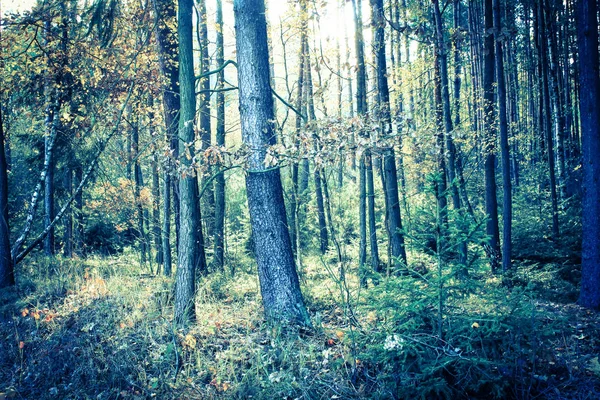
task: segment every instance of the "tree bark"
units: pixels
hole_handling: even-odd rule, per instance
[[[560,234],[559,228],[558,211],[558,202],[555,163],[554,145],[550,96],[550,89],[549,91],[550,82],[548,60],[548,43],[546,35],[545,13],[541,1],[537,7],[539,26],[540,56],[542,91],[542,96],[543,100],[542,104],[543,122],[545,134],[546,154],[548,159],[552,212],[552,236],[556,241]]]
[[[147,258],[147,240],[145,232],[145,224],[146,226],[143,204],[141,200],[141,192],[143,185],[143,177],[140,163],[139,140],[139,127],[137,117],[133,117],[133,121],[130,121],[131,127],[131,152],[133,160],[134,184],[134,200],[136,208],[137,226],[137,234],[139,242],[140,258],[142,264],[146,264]]]
[[[199,79],[199,84],[201,92],[199,98],[198,113],[200,134],[202,145],[202,151],[200,155],[211,146],[211,126],[210,103],[210,79],[207,77]],[[200,183],[203,187],[206,186],[205,192],[201,200],[203,205],[202,211],[204,223],[206,227],[206,239],[213,240],[214,233],[215,215],[214,181],[210,180],[212,175],[212,166],[206,163],[203,168],[203,174],[201,177]],[[205,75],[210,69],[210,60],[208,44],[206,0],[197,0],[198,8],[198,22],[200,53],[200,73]]]
[[[215,215],[214,238],[214,249],[213,264],[215,269],[221,271],[224,267],[224,247],[225,239],[224,235],[225,213],[225,180],[224,173],[221,165],[216,166],[221,169],[217,174],[215,181]],[[216,145],[222,148],[225,146],[225,96],[223,92],[217,92],[216,97],[216,115],[217,119],[216,132]],[[217,0],[216,21],[216,47],[217,49],[216,62],[219,67],[224,64],[224,49],[223,26],[222,0]],[[223,89],[224,85],[224,70],[217,74],[217,89]]]
[[[364,118],[367,112],[367,81],[364,56],[364,46],[362,24],[362,0],[352,0],[355,30],[355,47],[357,68],[356,69],[357,78],[356,105],[357,114],[360,118]],[[367,188],[368,182],[367,164],[371,170],[371,181],[372,179],[372,168],[370,160],[370,156],[367,158],[369,150],[365,150],[361,156],[359,162],[359,211],[360,229],[359,256],[359,271],[363,271],[366,264],[366,252],[367,240],[366,236],[367,224],[367,199],[369,196]],[[366,281],[365,274],[361,273],[361,282],[365,287]],[[376,252],[374,257],[377,261],[377,270],[378,268],[378,255]],[[359,135],[364,136],[364,132],[359,132]],[[376,240],[371,242],[376,244]]]
[[[511,267],[512,237],[512,190],[510,160],[508,137],[508,128],[506,98],[506,89],[504,63],[503,40],[501,36],[502,28],[500,9],[500,0],[494,0],[494,29],[496,48],[495,60],[497,83],[497,93],[499,120],[500,142],[502,163],[503,183],[503,232],[502,255],[502,270],[506,273]]]
[[[395,152],[393,146],[389,146],[383,149],[383,158],[385,181],[384,190],[387,201],[388,233],[390,247],[395,271],[398,272],[402,268],[406,267],[407,262],[402,225],[398,187],[398,179]],[[392,134],[392,124],[390,110],[390,99],[387,75],[387,68],[385,46],[385,22],[383,4],[383,0],[371,0],[372,14],[372,20],[375,36],[373,45],[376,61],[376,69],[379,119],[382,129],[382,139],[387,141]]]
[[[579,55],[579,83],[581,134],[583,158],[582,162],[583,172],[583,186],[582,223],[583,227],[582,244],[582,277],[579,304],[587,308],[600,309],[600,162],[598,156],[600,152],[600,116],[598,112],[598,105],[600,101],[600,69],[599,65],[597,4],[595,0],[579,0],[577,7],[577,31]]]
[[[279,169],[267,168],[264,163],[268,147],[276,143],[275,132],[272,125],[273,116],[273,103],[270,86],[268,47],[264,4],[263,0],[234,0],[234,7],[241,124],[243,141],[250,149],[246,179],[247,196],[264,309],[267,319],[274,321],[288,321],[303,324],[311,324],[302,298],[286,221],[286,215]]]
[[[484,8],[485,22],[484,59],[483,90],[483,102],[485,133],[485,193],[487,221],[486,228],[486,232],[489,238],[487,246],[487,253],[490,263],[493,272],[497,272],[501,257],[500,246],[498,216],[497,193],[495,172],[496,154],[496,136],[495,119],[496,111],[494,105],[495,55],[493,29],[493,4],[492,0],[485,0],[485,10]]]
[[[317,217],[319,228],[319,246],[321,254],[325,254],[329,246],[328,241],[328,233],[326,221],[322,187],[321,182],[321,168],[315,164],[315,170],[313,175],[315,184],[315,190],[317,209]],[[308,115],[309,124],[313,130],[313,144],[316,154],[320,150],[318,133],[314,131],[316,122],[315,110],[313,96],[313,88],[311,60],[310,53],[307,51],[305,63]]]
[[[176,13],[174,0],[153,0],[156,26],[155,33],[159,57],[159,65],[162,77],[165,82],[162,87],[162,98],[164,118],[166,127],[166,135],[169,151],[169,155],[163,169],[163,225],[162,229],[163,267],[163,273],[167,276],[171,275],[172,268],[171,245],[171,196],[173,199],[173,206],[175,213],[176,248],[178,248],[179,226],[179,211],[178,180],[174,173],[174,164],[172,159],[178,160],[179,154],[179,147],[178,130],[180,106],[179,87],[179,70],[178,39],[175,31],[171,28],[171,24],[176,22]]]
[[[178,4],[179,70],[179,83],[181,99],[181,109],[179,123],[179,129],[180,147],[184,153],[181,159],[182,175],[179,180],[180,198],[180,235],[178,251],[178,262],[175,286],[175,324],[182,325],[195,319],[194,300],[196,271],[201,261],[201,255],[200,236],[201,228],[198,185],[195,172],[195,167],[192,163],[195,151],[194,146],[194,125],[196,110],[196,103],[194,85],[194,75],[192,25],[193,0],[180,0]]]
[[[5,149],[5,142],[6,140],[3,125],[2,107],[0,107],[0,289],[10,286],[15,285],[14,268],[13,259],[11,254],[10,239],[10,231],[8,197],[8,182],[7,163]]]

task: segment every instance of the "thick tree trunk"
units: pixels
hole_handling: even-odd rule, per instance
[[[276,143],[275,132],[272,125],[273,116],[273,104],[270,87],[269,64],[265,12],[263,0],[234,0],[234,6],[241,124],[243,141],[250,150],[246,180],[246,185],[252,230],[264,309],[267,319],[275,321],[288,321],[304,324],[310,324],[300,289],[286,219],[286,215],[279,169],[265,167],[264,161],[268,147]]]
[[[599,65],[597,4],[595,0],[579,0],[577,8],[577,32],[580,63],[579,66],[580,110],[583,158],[582,162],[583,172],[583,188],[582,222],[583,226],[582,245],[582,277],[579,304],[589,308],[600,309],[600,160],[598,156],[600,152],[600,115],[598,111],[598,105],[600,101],[600,69]]]
[[[175,324],[183,324],[195,319],[194,300],[196,271],[201,261],[201,250],[200,241],[201,227],[198,185],[192,161],[194,154],[194,126],[196,107],[194,84],[193,42],[192,37],[192,20],[193,0],[180,0],[178,4],[179,67],[180,68],[179,83],[181,98],[181,109],[179,123],[179,129],[180,147],[185,149],[185,156],[181,158],[182,175],[179,180],[180,196],[180,233],[178,257],[178,263],[175,286]]]

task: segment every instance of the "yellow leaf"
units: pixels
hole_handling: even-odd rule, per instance
[[[191,349],[195,349],[197,344],[196,340],[194,336],[190,334],[187,334],[184,339],[182,344],[183,344],[184,347],[188,347]]]
[[[336,331],[336,336],[340,339],[342,339],[344,336],[344,332],[340,330]]]

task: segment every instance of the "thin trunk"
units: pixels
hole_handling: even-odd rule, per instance
[[[158,155],[155,149],[153,156],[152,163],[152,225],[153,237],[156,250],[156,256],[155,260],[157,264],[157,274],[159,274],[164,260],[162,244],[162,236],[160,216],[160,185],[158,161]]]
[[[175,213],[176,248],[178,248],[180,227],[179,212],[178,178],[175,174],[173,160],[177,160],[179,156],[179,146],[178,131],[180,106],[179,87],[179,64],[177,31],[171,28],[176,24],[176,13],[174,0],[153,0],[155,15],[155,33],[161,74],[165,82],[162,88],[162,95],[163,111],[166,129],[165,131],[170,155],[164,165],[163,170],[164,187],[163,192],[163,226],[162,230],[163,266],[163,273],[167,276],[171,275],[172,268],[171,245],[171,228],[170,223],[172,202]]]
[[[69,210],[65,217],[64,222],[63,250],[64,256],[68,258],[73,258],[73,216],[71,210]],[[64,178],[64,188],[66,193],[68,197],[72,197],[72,188],[73,180],[72,182],[73,172],[69,166],[67,166],[66,171]]]
[[[1,107],[0,108],[0,289],[14,285],[15,283],[13,258],[11,254],[10,239],[9,209],[8,198],[8,182],[7,163],[5,149],[5,143],[6,139],[3,124],[3,117]]]
[[[494,84],[495,70],[494,66],[495,60],[494,38],[493,31],[493,7],[492,0],[485,0],[485,29],[484,52],[483,97],[483,110],[485,129],[485,198],[487,219],[486,232],[489,238],[487,246],[487,254],[490,261],[491,268],[493,272],[497,272],[501,257],[499,233],[497,195],[495,171],[496,157],[496,138],[495,117],[496,111],[494,105]]]
[[[201,186],[206,188],[202,198],[202,212],[204,224],[206,228],[206,239],[212,241],[214,236],[215,214],[214,180],[208,181],[211,177],[213,168],[210,164],[206,163],[203,167],[203,172],[200,181]],[[198,114],[200,134],[202,145],[200,155],[211,146],[211,126],[210,103],[210,79],[207,77],[199,80],[199,84],[201,92],[198,99]],[[197,0],[199,44],[200,46],[200,73],[205,75],[210,69],[210,60],[208,44],[206,0]]]
[[[58,129],[59,117],[58,119],[59,105],[58,92],[55,72],[52,72],[53,65],[52,60],[48,59],[44,86],[46,105],[44,147],[44,163],[48,165],[47,171],[44,182],[44,226],[48,226],[54,217],[54,181],[55,161],[53,155],[51,140],[55,136]],[[50,256],[54,255],[55,250],[54,229],[51,229],[44,241],[44,252],[46,256]],[[46,47],[51,43],[52,28],[51,21],[47,18],[44,23],[45,36],[44,40]]]
[[[511,267],[512,237],[512,189],[510,165],[510,158],[508,138],[508,128],[506,102],[506,89],[503,52],[503,40],[501,37],[502,27],[500,9],[500,0],[494,0],[494,27],[496,47],[495,61],[497,82],[497,93],[499,120],[500,142],[502,163],[503,183],[503,233],[502,256],[502,270],[506,273]]]
[[[139,244],[141,264],[145,264],[147,260],[147,243],[145,231],[145,224],[146,226],[143,204],[141,200],[141,192],[143,185],[143,177],[140,163],[139,140],[139,128],[137,119],[131,122],[132,127],[131,136],[132,145],[131,149],[134,162],[133,166],[134,176],[134,201],[136,206],[137,220],[137,232]]]
[[[74,222],[75,226],[74,230],[75,236],[75,251],[78,255],[82,256],[84,252],[84,223],[83,204],[83,191],[79,191],[79,192],[75,194],[75,211]],[[81,184],[83,177],[83,168],[79,164],[75,169],[75,187],[77,187]]]
[[[375,270],[379,270],[379,261],[376,236],[374,214],[374,205],[371,209],[371,204],[374,204],[373,191],[373,176],[370,150],[366,149],[363,153],[359,162],[359,208],[360,230],[359,257],[359,269],[365,268],[366,262],[366,235],[367,213],[369,213],[369,234],[371,246],[371,265]],[[356,94],[357,114],[360,118],[364,118],[367,113],[367,79],[365,66],[362,13],[362,0],[352,0],[355,28],[355,45],[357,69],[357,89]],[[364,132],[359,132],[360,136],[365,136]],[[366,284],[366,279],[363,277],[363,284]]]
[[[398,180],[394,147],[390,146],[382,150],[384,154],[383,165],[385,178],[384,192],[386,197],[389,245],[393,260],[394,268],[397,272],[407,264],[406,252],[404,246],[404,236],[402,230],[402,225],[398,187]],[[383,4],[383,0],[371,0],[372,12],[372,21],[375,32],[375,40],[373,45],[376,61],[376,69],[379,119],[382,127],[382,140],[388,140],[392,135],[392,123],[390,109],[390,100],[385,49],[385,22]]]
[[[314,178],[318,220],[319,228],[320,250],[321,254],[325,254],[329,246],[328,241],[328,234],[326,222],[324,204],[322,187],[321,182],[320,167],[315,164]],[[309,122],[316,123],[316,118],[315,114],[312,76],[311,67],[311,57],[307,52],[305,64],[306,80],[308,115]],[[320,149],[319,140],[319,136],[317,132],[313,130],[313,144],[315,152],[318,154]]]
[[[225,200],[225,181],[224,172],[219,171],[215,179],[215,219],[214,242],[214,253],[213,264],[215,269],[221,271],[224,267],[224,250]],[[225,99],[223,91],[216,94],[216,115],[217,119],[216,132],[216,145],[220,147],[224,148],[225,144]],[[217,0],[216,25],[217,29],[216,44],[217,49],[216,62],[219,67],[224,64],[223,13],[222,12],[222,0]],[[223,89],[224,85],[224,70],[217,74],[217,89]],[[219,164],[217,168],[223,168]]]
[[[545,140],[549,171],[552,211],[552,236],[556,241],[559,237],[558,203],[555,164],[554,145],[553,135],[549,85],[550,87],[549,77],[548,54],[548,50],[545,25],[545,18],[543,6],[540,2],[537,7],[540,34],[539,38],[541,43],[540,48],[541,59],[540,60],[541,67],[543,107],[543,114],[544,130],[546,134]]]

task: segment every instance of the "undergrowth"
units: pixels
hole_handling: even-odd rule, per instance
[[[173,279],[147,274],[148,269],[139,267],[135,257],[126,254],[119,257],[73,260],[36,258],[20,268],[18,276],[23,277],[15,290],[1,292],[0,302],[0,396],[30,399],[70,398],[121,399],[170,398],[344,399],[349,398],[598,398],[600,394],[600,321],[597,314],[571,304],[576,284],[566,270],[573,267],[524,262],[518,266],[509,286],[497,277],[476,268],[459,282],[449,270],[443,276],[443,308],[438,308],[440,285],[434,258],[420,255],[418,275],[380,276],[366,288],[359,287],[356,271],[348,271],[342,280],[333,257],[305,257],[301,279],[313,325],[311,329],[267,324],[263,319],[258,281],[250,266],[239,266],[235,275],[216,273],[199,279],[196,301],[197,322],[183,330],[172,326]]]

